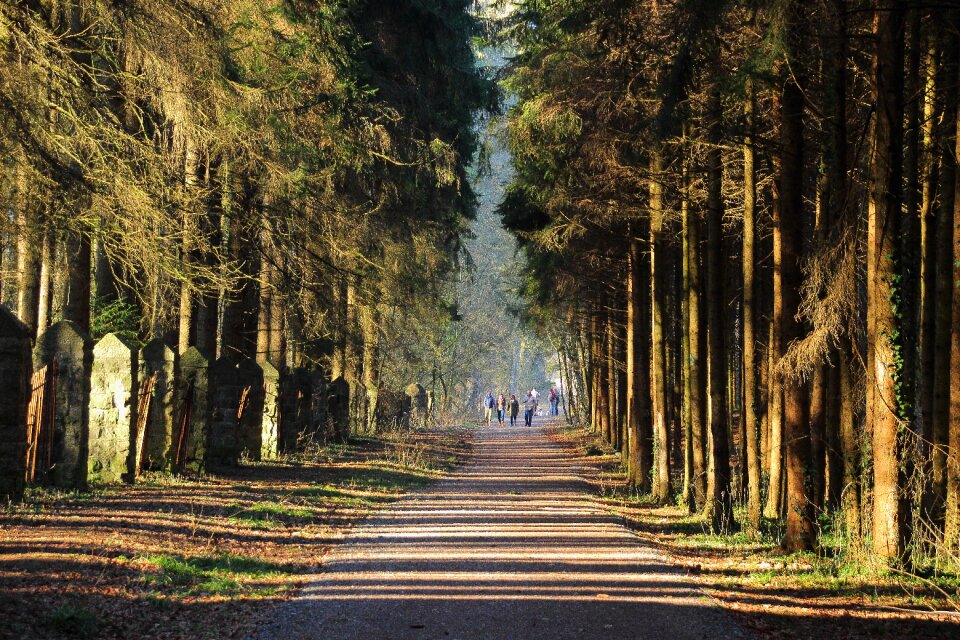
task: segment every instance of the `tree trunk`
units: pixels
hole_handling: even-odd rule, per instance
[[[960,199],[955,195],[952,219],[953,267],[951,281],[953,290],[951,304],[952,326],[950,348],[950,384],[949,421],[946,496],[946,512],[944,534],[944,542],[948,549],[954,551],[960,548],[960,258]],[[955,193],[960,192],[960,171],[955,177]],[[956,138],[956,151],[960,153],[960,134]],[[957,113],[957,131],[960,132],[960,109]]]
[[[604,434],[605,441],[616,447],[617,427],[617,405],[616,401],[617,379],[616,373],[615,319],[614,312],[610,305],[612,301],[608,301],[605,323],[605,372],[607,377],[605,389],[606,395],[605,401],[607,411]]]
[[[727,363],[724,296],[725,271],[723,241],[722,162],[720,150],[721,105],[719,87],[715,86],[711,90],[709,140],[710,144],[707,154],[707,256],[706,263],[707,285],[707,326],[709,345],[709,417],[710,453],[706,515],[710,518],[712,530],[717,533],[726,532],[733,526],[733,503],[732,499],[728,423],[727,418]]]
[[[743,146],[744,164],[742,254],[743,301],[743,405],[741,416],[745,441],[747,476],[747,519],[749,528],[754,532],[758,532],[761,524],[761,480],[756,391],[755,323],[756,313],[754,300],[755,288],[756,183],[755,162],[755,150],[753,146],[754,100],[752,83],[748,78],[744,105],[746,133]]]
[[[180,286],[178,349],[179,353],[184,353],[192,343],[194,337],[192,333],[194,315],[193,310],[193,286],[189,279],[189,271],[188,266],[194,258],[193,254],[195,246],[194,238],[198,231],[196,221],[190,207],[185,207],[182,212],[182,222],[181,231],[183,235],[181,245],[181,253],[182,275],[184,279]],[[185,140],[184,167],[184,184],[191,203],[199,201],[197,194],[199,161],[193,141],[189,137]],[[210,358],[214,354],[207,354]]]
[[[779,210],[776,223],[779,230],[774,239],[780,243],[781,295],[781,349],[785,351],[788,346],[803,337],[802,327],[797,319],[801,299],[802,275],[802,256],[804,236],[803,197],[804,143],[803,133],[804,119],[803,89],[799,83],[803,80],[802,70],[795,64],[788,71],[785,64],[781,70],[783,85],[780,107],[780,133]],[[784,429],[787,483],[786,528],[781,545],[788,552],[812,549],[815,541],[811,478],[811,451],[808,398],[806,385],[799,377],[783,375]],[[792,38],[799,10],[795,4],[789,8],[786,38]],[[795,59],[792,51],[789,59]]]
[[[283,280],[283,268],[284,262],[281,252],[275,250],[271,255],[274,261],[270,274],[271,278],[269,352],[269,360],[278,370],[283,368],[286,364],[287,356],[286,331],[286,300],[282,294]]]
[[[956,197],[954,184],[957,176],[957,160],[953,152],[957,139],[958,104],[960,97],[956,87],[956,80],[960,63],[957,37],[952,31],[958,11],[952,10],[946,12],[948,24],[943,28],[943,61],[940,80],[944,89],[943,128],[940,138],[941,169],[940,180],[940,198],[936,234],[936,285],[934,309],[933,422],[932,426],[933,444],[931,509],[938,523],[942,523],[947,494],[947,451],[950,429],[950,357],[952,322],[952,274],[953,268],[952,221]]]
[[[844,517],[848,539],[852,541],[859,540],[862,533],[861,526],[860,475],[860,444],[855,422],[851,362],[851,353],[852,349],[849,339],[844,338],[841,343],[838,355],[840,407],[839,415],[841,440],[843,456],[843,486],[841,494]]]
[[[258,311],[256,360],[261,363],[269,361],[271,353],[271,334],[273,326],[271,319],[274,275],[272,232],[264,212],[261,222],[260,237],[259,303]]]
[[[695,415],[699,418],[699,414],[694,413],[694,403],[697,396],[695,387],[700,376],[694,366],[695,354],[699,354],[699,348],[694,349],[698,332],[691,332],[696,327],[699,314],[693,312],[697,307],[691,305],[693,280],[693,273],[698,267],[691,259],[691,244],[696,234],[691,230],[690,171],[687,157],[683,158],[682,176],[681,209],[682,231],[682,271],[683,293],[682,297],[683,313],[682,343],[683,351],[682,355],[684,442],[684,501],[690,513],[696,513],[698,501],[696,487],[699,480],[696,476],[695,432],[697,429],[694,425]],[[702,471],[702,453],[700,467]]]
[[[703,348],[701,344],[700,275],[700,245],[699,220],[691,209],[690,203],[685,201],[683,215],[685,246],[687,257],[687,270],[685,276],[687,295],[687,336],[689,348],[687,362],[690,391],[689,401],[691,461],[691,476],[690,480],[693,502],[698,510],[702,509],[707,496],[707,485],[705,451],[706,443],[706,430],[704,420],[704,407],[701,399],[704,391],[702,381],[703,377],[701,356]]]
[[[903,0],[877,0],[874,27],[877,41],[874,62],[874,98],[877,108],[871,164],[870,197],[868,214],[867,291],[868,384],[867,431],[873,436],[874,488],[873,513],[873,550],[878,556],[889,559],[898,558],[903,549],[904,515],[901,505],[900,450],[898,432],[900,421],[897,389],[902,351],[897,339],[901,323],[897,312],[900,296],[896,282],[898,275],[898,244],[901,209],[901,195],[903,124]]]
[[[363,305],[360,308],[360,316],[363,338],[363,384],[365,392],[365,404],[364,409],[366,433],[374,433],[378,424],[376,418],[380,380],[380,323],[379,314],[375,306]]]
[[[920,319],[919,414],[922,437],[926,447],[925,456],[927,467],[924,471],[925,484],[923,504],[924,517],[932,522],[936,522],[937,501],[935,497],[933,474],[933,459],[936,455],[934,426],[935,312],[936,288],[936,231],[937,221],[935,208],[936,190],[941,154],[936,146],[936,136],[935,123],[938,116],[939,92],[938,82],[939,50],[937,39],[930,33],[927,43],[924,76],[924,106],[922,126],[923,133],[921,153],[922,189],[920,212],[921,271],[920,276]]]
[[[768,432],[769,480],[767,498],[764,509],[764,516],[771,519],[779,518],[782,510],[783,476],[783,388],[782,377],[777,370],[777,364],[782,353],[782,342],[781,337],[783,310],[782,289],[782,254],[781,229],[778,218],[773,225],[772,315],[769,328],[768,367]],[[779,198],[775,198],[774,213],[779,219]]]
[[[645,492],[641,452],[643,444],[640,434],[640,422],[638,409],[639,397],[642,388],[638,380],[638,363],[642,363],[643,359],[638,352],[638,346],[642,329],[640,306],[640,288],[641,284],[640,265],[640,244],[632,228],[629,232],[630,238],[627,257],[626,300],[626,359],[625,364],[626,386],[626,415],[627,449],[626,463],[627,481],[630,486]]]
[[[649,245],[651,266],[649,280],[651,318],[650,383],[649,387],[650,409],[653,425],[653,450],[655,467],[652,490],[654,499],[659,504],[666,504],[670,498],[670,454],[667,415],[666,372],[666,350],[664,334],[664,314],[662,286],[665,281],[663,235],[664,212],[663,208],[662,161],[660,150],[655,148],[651,151],[650,166],[651,177],[649,194],[650,208],[650,240]]]
[[[40,269],[40,258],[38,248],[37,226],[33,209],[28,203],[27,192],[27,181],[24,175],[25,169],[22,164],[18,176],[17,209],[16,213],[17,229],[17,309],[19,318],[30,330],[32,336],[36,337],[38,324]]]
[[[90,301],[91,297],[91,257],[91,245],[89,236],[84,232],[73,230],[67,232],[65,247],[65,251],[67,258],[67,278],[66,285],[67,289],[63,307],[63,318],[76,323],[84,332],[89,333],[90,329],[91,311]]]
[[[38,300],[37,334],[43,334],[51,324],[51,317],[53,297],[53,278],[55,263],[55,232],[49,221],[45,225],[42,242]]]

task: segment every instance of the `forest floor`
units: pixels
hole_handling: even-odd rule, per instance
[[[619,456],[604,446],[595,435],[568,426],[554,429],[551,436],[588,463],[600,503],[619,516],[643,539],[665,551],[698,582],[702,590],[725,607],[739,624],[761,638],[829,638],[833,639],[898,638],[960,638],[960,574],[948,571],[923,576],[873,568],[855,554],[839,555],[829,549],[814,553],[784,555],[770,534],[755,538],[741,532],[725,536],[713,535],[704,519],[677,506],[655,506],[648,496],[631,495],[627,488]]]
[[[469,428],[400,433],[353,439],[349,444],[315,448],[310,453],[273,462],[253,463],[192,479],[153,474],[135,485],[110,485],[82,493],[32,489],[22,504],[0,509],[0,638],[41,639],[202,638],[245,638],[273,605],[294,596],[347,529],[370,512],[443,476],[468,456],[474,432]]]

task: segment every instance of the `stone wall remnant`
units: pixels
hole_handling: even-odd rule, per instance
[[[87,450],[90,386],[90,373],[92,358],[92,350],[88,337],[77,324],[71,321],[60,321],[52,326],[37,339],[33,354],[35,370],[46,366],[56,359],[58,363],[58,374],[55,392],[56,406],[54,418],[54,430],[52,483],[58,487],[84,489],[87,485]]]
[[[19,500],[23,497],[27,447],[27,407],[29,399],[31,374],[30,331],[17,317],[4,306],[0,305],[0,388],[3,392],[0,396],[0,502]]]
[[[87,480],[95,482],[119,482],[129,475],[131,461],[131,446],[137,418],[137,394],[138,382],[137,351],[129,341],[110,332],[93,347],[88,415],[89,421],[87,448]]]
[[[177,359],[175,352],[162,339],[154,339],[146,344],[139,352],[139,382],[142,387],[146,380],[155,375],[156,380],[149,403],[144,440],[146,448],[144,469],[164,470],[168,468],[175,456],[174,426],[175,382]]]
[[[426,421],[428,409],[428,396],[424,387],[417,383],[412,383],[406,387],[405,392],[406,399],[405,406],[409,425],[418,427],[424,425]]]
[[[276,459],[280,454],[279,437],[279,429],[281,416],[280,391],[281,374],[271,363],[266,362],[261,365],[262,369],[263,406],[260,431],[261,435],[260,450],[260,459],[265,460]]]
[[[332,381],[326,389],[326,414],[329,437],[336,442],[346,442],[349,437],[350,423],[350,384],[341,376]]]
[[[238,420],[238,442],[240,455],[248,459],[257,461],[261,459],[262,450],[264,443],[263,428],[264,406],[264,369],[253,358],[247,358],[237,363],[237,378],[241,393]]]
[[[305,442],[312,432],[313,392],[312,378],[308,370],[301,368],[297,368],[281,376],[280,387],[280,421],[278,429],[278,438],[281,451],[286,452],[296,451],[301,442]]]
[[[190,347],[180,356],[178,377],[176,383],[174,422],[173,465],[177,471],[190,470],[198,472],[203,469],[207,453],[210,419],[209,384],[209,359],[195,347]]]
[[[215,464],[232,465],[237,463],[240,451],[239,432],[239,419],[242,388],[239,383],[236,356],[226,354],[211,365],[209,371],[209,384],[210,419],[206,461]]]

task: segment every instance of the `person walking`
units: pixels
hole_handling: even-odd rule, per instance
[[[520,404],[515,394],[511,394],[509,406],[510,414],[510,425],[515,426],[519,412]]]
[[[535,400],[532,392],[528,392],[524,404],[524,413],[525,425],[529,427],[532,426],[533,415],[536,409],[536,400]]]
[[[485,417],[486,424],[488,427],[491,426],[492,413],[493,413],[496,403],[493,393],[489,391],[484,401]]]
[[[507,407],[507,401],[504,394],[500,393],[497,398],[496,408],[498,421],[500,427],[504,427],[504,422],[505,414]]]
[[[555,416],[559,415],[558,406],[559,400],[559,396],[555,388],[551,387],[549,394],[550,412],[550,416]]]

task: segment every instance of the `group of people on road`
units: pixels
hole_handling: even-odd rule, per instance
[[[487,426],[491,425],[494,412],[496,412],[498,426],[504,426],[506,416],[509,415],[510,425],[515,427],[521,404],[515,394],[510,394],[508,399],[504,392],[495,397],[492,392],[488,392],[484,400],[484,413]],[[540,393],[534,388],[527,392],[522,404],[524,411],[524,422],[526,426],[532,426],[533,416],[542,414],[538,409]],[[550,415],[554,416],[559,415],[559,394],[555,388],[551,388],[549,393]]]

